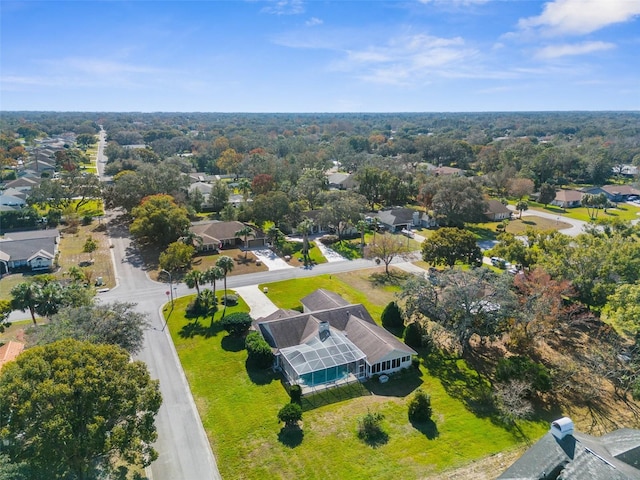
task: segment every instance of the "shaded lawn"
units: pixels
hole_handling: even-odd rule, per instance
[[[488,417],[481,418],[472,414],[463,401],[449,395],[439,379],[429,376],[426,369],[391,379],[386,385],[374,384],[354,387],[356,392],[334,392],[324,398],[314,397],[303,413],[302,431],[294,443],[287,441],[276,418],[277,411],[290,400],[278,377],[266,371],[257,371],[246,366],[246,351],[238,349],[237,339],[230,341],[226,333],[215,328],[209,337],[198,335],[184,338],[179,332],[190,323],[181,313],[190,297],[179,298],[169,321],[169,327],[223,478],[262,479],[266,478],[355,479],[422,478],[516,446],[523,441],[520,435],[496,424]],[[356,436],[357,419],[369,409],[384,414],[383,426],[389,436],[388,442],[376,448],[365,445]],[[405,395],[420,385],[431,395],[434,411],[433,424],[428,426],[413,425],[408,421]],[[546,431],[547,424],[526,423],[520,427],[533,441]]]

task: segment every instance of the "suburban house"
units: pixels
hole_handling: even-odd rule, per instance
[[[9,341],[0,347],[0,371],[6,363],[15,360],[22,351],[24,350],[25,344],[20,342],[13,341]]]
[[[579,207],[584,193],[576,190],[568,190],[562,189],[557,191],[554,199],[550,204],[562,208],[570,208]]]
[[[199,252],[216,252],[225,248],[235,248],[244,244],[244,239],[236,236],[235,233],[241,230],[247,225],[237,221],[203,221],[191,223],[191,232],[201,239],[195,246]],[[254,236],[248,236],[248,243],[249,247],[264,246],[267,240],[260,231],[253,229]]]
[[[430,173],[436,176],[444,176],[453,175],[464,176],[465,172],[462,169],[454,167],[439,165],[441,166],[429,168],[429,173]]]
[[[582,190],[586,193],[597,195],[598,194],[603,193],[610,202],[624,202],[631,196],[640,196],[640,190],[628,185],[605,185],[600,187],[594,187]]]
[[[616,166],[612,168],[612,172],[616,175],[621,175],[628,178],[632,178],[640,175],[640,167],[628,164],[624,164],[622,165]]]
[[[13,189],[21,191],[26,193],[30,192],[32,188],[36,186],[40,183],[37,179],[26,176],[22,176],[16,179],[5,183],[3,188],[9,189]]]
[[[0,239],[0,276],[16,270],[28,270],[35,271],[48,270],[53,267],[58,248],[60,236],[58,230],[54,229],[42,230],[7,233],[3,239]]]
[[[333,189],[344,190],[351,190],[357,188],[358,184],[354,177],[354,175],[352,174],[341,172],[335,172],[327,174],[329,188]]]
[[[20,208],[24,206],[26,202],[22,195],[17,191],[13,192],[5,191],[0,194],[0,205]]]
[[[271,346],[275,355],[274,367],[282,372],[290,385],[297,384],[303,388],[303,393],[308,393],[318,388],[325,388],[352,381],[364,380],[374,375],[392,373],[411,366],[411,357],[417,353],[386,330],[376,324],[362,304],[352,305],[334,292],[319,289],[302,299],[303,312],[281,309],[268,316],[255,320],[253,326]]]
[[[382,210],[370,216],[375,217],[378,221],[382,225],[391,232],[399,232],[403,230],[409,230],[413,227],[421,228],[422,227],[433,227],[437,224],[435,219],[424,212],[402,207],[392,208],[393,209]]]
[[[620,429],[600,437],[596,437],[575,431],[571,419],[564,417],[551,423],[550,431],[531,447],[497,479],[500,480],[532,480],[547,479],[630,480],[640,478],[640,430],[632,429]]]
[[[508,208],[501,202],[497,200],[493,199],[489,199],[486,203],[487,203],[487,208],[484,213],[487,218],[492,221],[499,221],[511,218],[512,211]]]

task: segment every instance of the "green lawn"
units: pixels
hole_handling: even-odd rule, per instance
[[[516,429],[503,428],[489,416],[472,414],[470,391],[482,382],[458,359],[428,358],[428,367],[410,371],[384,385],[376,384],[353,385],[305,399],[301,434],[284,436],[276,417],[277,412],[289,399],[278,377],[268,372],[247,368],[243,341],[230,337],[215,324],[210,328],[208,319],[197,322],[184,318],[183,311],[191,297],[177,299],[168,324],[223,478],[263,479],[267,478],[354,479],[424,478],[522,444],[525,440],[534,441],[548,429],[547,422],[524,422]],[[269,284],[269,297],[281,306],[295,306],[306,293],[321,287],[330,287],[349,300],[380,307],[387,301],[378,303],[349,287],[349,282],[334,275]],[[387,442],[375,448],[362,443],[356,436],[357,419],[368,410],[384,413],[384,425],[390,437]],[[435,424],[414,427],[407,419],[406,397],[420,385],[431,395]],[[430,376],[429,371],[443,377]],[[247,309],[243,304],[237,310]]]
[[[546,207],[540,203],[530,202],[529,209],[538,210],[549,213],[556,214],[561,217],[563,216],[587,222],[591,220],[587,212],[587,208],[581,207],[564,209],[549,205]],[[606,218],[613,219],[619,219],[625,221],[635,220],[639,218],[638,213],[640,213],[640,207],[632,206],[628,204],[620,203],[617,208],[613,208],[607,209],[606,213],[602,210],[598,211],[596,219],[602,219]]]

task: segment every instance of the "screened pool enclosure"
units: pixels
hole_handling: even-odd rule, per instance
[[[290,383],[312,387],[324,384],[338,382],[346,379],[351,375],[356,378],[363,378],[366,374],[366,355],[343,334],[337,331],[329,331],[328,325],[321,325],[319,335],[315,335],[305,343],[280,350],[280,365]]]

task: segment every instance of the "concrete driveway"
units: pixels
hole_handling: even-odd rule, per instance
[[[279,257],[271,250],[267,248],[263,248],[259,249],[252,249],[251,251],[258,259],[262,261],[269,271],[274,270],[278,270],[282,269],[293,268],[292,266],[288,264],[285,260]]]

